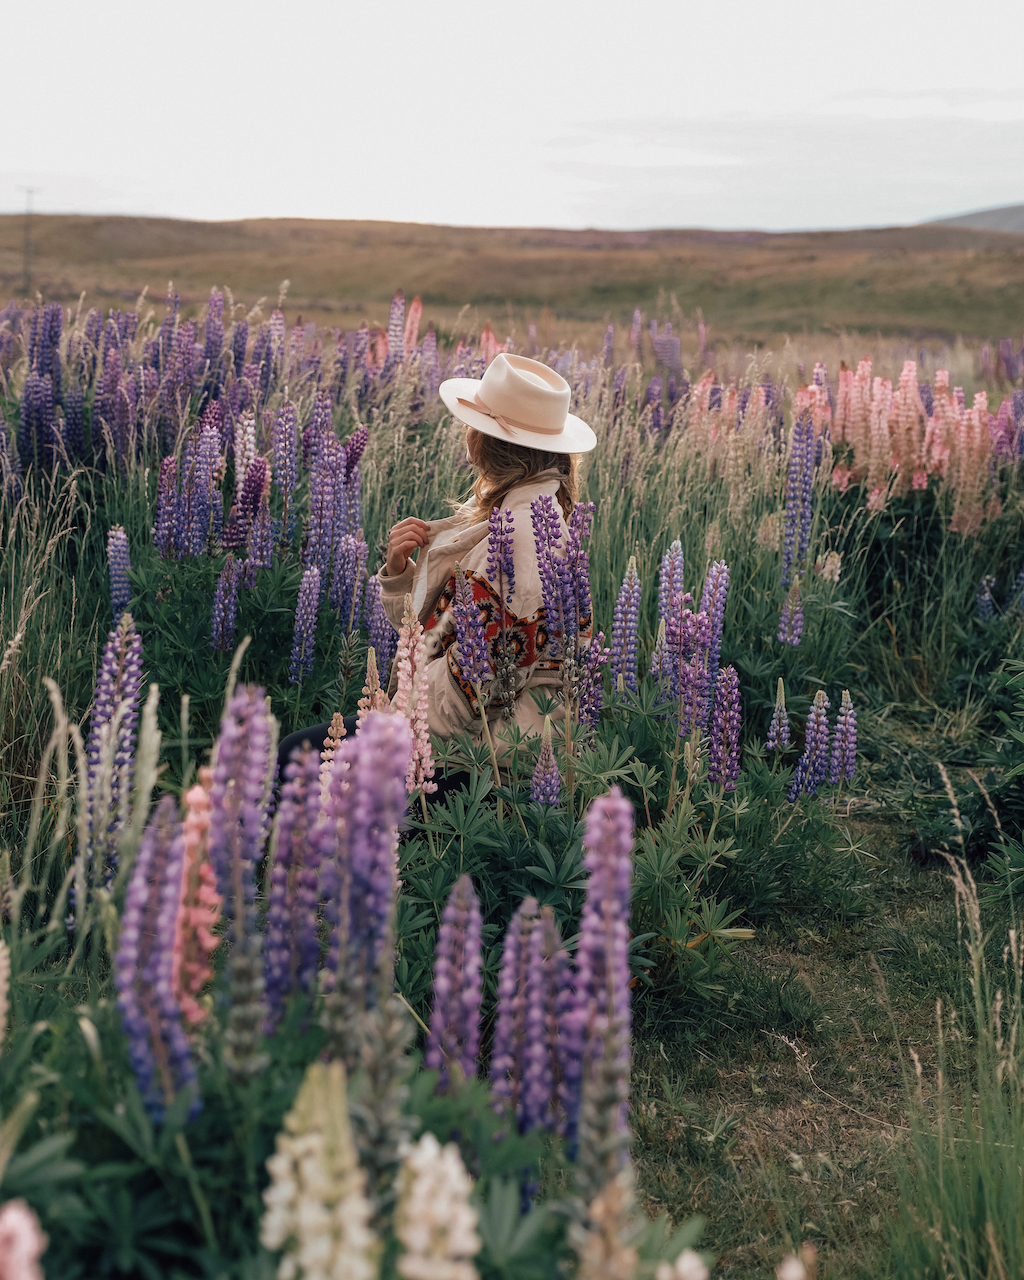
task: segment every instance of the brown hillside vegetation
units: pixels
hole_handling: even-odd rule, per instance
[[[693,323],[698,307],[718,339],[764,344],[785,333],[844,330],[925,338],[998,338],[1024,329],[1024,235],[941,226],[787,234],[677,230],[621,232],[446,227],[414,224],[287,219],[210,223],[139,217],[36,215],[32,221],[32,290],[71,302],[84,289],[92,302],[112,304],[135,298],[144,285],[157,306],[172,278],[188,308],[198,310],[212,285],[228,286],[247,308],[260,297],[275,303],[281,280],[289,279],[288,312],[342,327],[386,321],[388,300],[396,287],[423,297],[425,316],[449,328],[465,304],[477,310],[464,326],[490,318],[498,330],[539,320],[541,342],[598,333],[608,320],[627,325],[633,309]],[[21,294],[24,218],[0,216],[0,283],[8,297]]]

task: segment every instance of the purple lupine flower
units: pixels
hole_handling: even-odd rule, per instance
[[[34,371],[27,376],[24,386],[20,408],[18,446],[20,455],[25,465],[33,463],[38,467],[52,462],[56,454],[57,445],[55,408],[52,381],[48,375],[44,376]]]
[[[290,677],[292,683],[301,683],[304,677],[311,673],[314,664],[316,633],[320,593],[320,570],[315,564],[304,572],[300,585],[296,609],[293,644],[291,656]]]
[[[981,581],[980,588],[975,597],[980,620],[984,623],[988,623],[993,619],[995,611],[995,604],[992,594],[992,588],[995,583],[995,576],[987,575]]]
[[[558,651],[559,645],[555,637],[564,637],[566,626],[565,590],[567,573],[562,548],[562,524],[551,495],[542,494],[531,503],[531,519],[546,619],[553,650]]]
[[[450,1066],[457,1063],[464,1078],[474,1076],[480,1033],[481,974],[481,942],[482,924],[479,903],[470,876],[464,873],[456,882],[444,911],[435,954],[432,1010],[425,1062],[428,1068],[440,1070],[438,1089],[444,1093],[450,1081]]]
[[[201,1109],[195,1069],[172,981],[177,917],[180,909],[184,846],[181,824],[175,821],[174,798],[164,795],[143,834],[126,895],[117,954],[114,961],[115,984],[130,1060],[145,1106],[158,1123],[177,1094],[188,1088],[193,1096],[190,1119]]]
[[[337,491],[336,516],[339,534],[352,533],[362,529],[361,495],[361,468],[360,461],[369,439],[368,429],[364,424],[355,431],[341,451],[343,478]]]
[[[739,678],[734,668],[729,665],[718,672],[715,686],[708,749],[709,768],[708,775],[710,781],[723,784],[725,791],[734,791],[739,773],[739,740],[741,725]]]
[[[117,525],[109,530],[107,538],[107,552],[113,620],[116,626],[124,612],[128,609],[131,593],[128,573],[131,568],[127,535],[122,525]]]
[[[651,426],[653,431],[659,432],[662,427],[662,412],[663,380],[659,375],[655,375],[651,379],[646,391],[643,404],[652,408]]]
[[[271,516],[269,502],[269,476],[268,476],[254,517],[250,526],[247,546],[248,554],[247,562],[251,568],[272,566],[276,525]]]
[[[487,550],[487,577],[495,585],[499,598],[506,604],[510,603],[515,587],[514,544],[514,527],[511,509],[502,511],[495,506],[490,514]]]
[[[688,592],[681,598],[674,598],[665,635],[665,652],[661,662],[660,676],[678,705],[678,731],[680,738],[689,735],[694,729],[706,727],[710,706],[709,660],[711,639],[711,620],[705,612],[693,613],[690,609],[681,607],[684,601],[693,601]]]
[[[286,399],[276,413],[272,438],[274,483],[282,499],[282,538],[288,545],[293,541],[297,522],[295,493],[298,483],[298,420],[295,406]]]
[[[303,567],[318,566],[324,586],[329,582],[330,562],[335,540],[336,506],[336,487],[340,481],[339,468],[341,447],[335,439],[327,442],[321,450],[315,467],[310,476],[309,523],[302,558]]]
[[[803,791],[812,796],[826,779],[829,766],[829,745],[830,733],[826,713],[830,704],[823,690],[817,690],[805,727],[805,749],[796,769],[787,796],[789,802],[794,803]]]
[[[792,584],[794,567],[802,566],[807,551],[812,509],[812,489],[814,465],[814,425],[808,414],[794,422],[791,438],[787,480],[781,585],[786,588]]]
[[[527,1041],[526,1018],[526,995],[530,937],[539,912],[536,898],[526,897],[514,912],[505,937],[498,981],[496,1018],[491,1058],[491,1091],[497,1097],[507,1099],[509,1108],[521,1131],[523,1095]]]
[[[138,709],[142,680],[142,645],[130,613],[123,613],[116,626],[109,634],[99,667],[94,691],[87,752],[89,849],[80,851],[92,869],[90,883],[104,883],[116,865],[117,832],[127,823],[133,778]],[[111,759],[112,770],[107,777],[106,759]]]
[[[412,747],[411,730],[405,717],[370,711],[365,718],[357,738],[344,738],[337,748],[331,768],[327,801],[316,837],[323,861],[322,888],[329,928],[328,991],[339,991],[349,1002],[348,1014],[368,1009],[390,993],[390,979],[379,983],[381,964],[390,965],[392,952],[389,938],[397,878],[398,827],[407,804],[405,779]]]
[[[229,554],[226,562],[219,576],[213,600],[211,631],[211,647],[221,651],[229,651],[234,645],[236,630],[237,606],[240,577],[240,567],[233,554]]]
[[[777,697],[767,736],[767,750],[772,751],[779,746],[787,746],[790,742],[790,725],[785,700],[785,693],[783,679],[779,676],[777,688]]]
[[[387,688],[390,668],[397,649],[398,633],[391,624],[383,605],[380,583],[375,574],[367,579],[363,602],[363,620],[368,633],[369,646],[374,649],[382,688]]]
[[[345,534],[340,538],[334,554],[333,571],[328,603],[339,613],[339,623],[343,630],[350,631],[357,624],[360,590],[365,574],[369,546],[359,535]]]
[[[616,786],[608,794],[593,801],[588,812],[584,844],[587,851],[585,863],[589,875],[576,956],[577,972],[574,1001],[563,1022],[567,1128],[570,1140],[575,1138],[584,1078],[590,1065],[603,1053],[603,1036],[615,1030],[627,1046],[630,1032],[629,915],[631,892],[631,857],[633,842],[632,806]],[[625,1078],[620,1103],[620,1124],[625,1125]]]
[[[168,456],[161,461],[157,491],[155,523],[152,532],[155,548],[162,559],[174,554],[174,522],[178,499],[177,471],[178,467],[177,459],[173,456]]]
[[[625,689],[635,693],[638,687],[637,676],[638,636],[639,613],[641,600],[641,583],[637,570],[636,556],[630,556],[627,571],[617,598],[614,613],[610,665],[610,671],[613,688],[617,688],[620,678]]]
[[[603,648],[604,635],[599,631],[591,640],[581,657],[576,703],[576,712],[578,723],[585,728],[594,729],[598,724],[603,703],[603,683],[601,668],[608,660],[609,651]]]
[[[711,630],[708,660],[708,676],[710,688],[714,688],[718,673],[730,572],[727,563],[723,561],[712,562],[706,576],[700,606],[701,611],[707,613],[710,619]]]
[[[314,989],[320,953],[318,918],[320,851],[313,834],[320,817],[320,752],[315,742],[294,749],[284,771],[284,781],[276,817],[276,844],[269,882],[268,905],[265,926],[264,962],[265,988],[268,1006],[266,1033],[271,1034],[283,1015],[285,998],[298,987],[306,993]]]
[[[313,472],[319,465],[324,451],[335,437],[334,432],[331,396],[329,391],[320,390],[315,393],[310,419],[302,435],[302,456],[303,466]]]
[[[219,387],[221,379],[220,374],[221,353],[224,345],[224,325],[223,321],[224,301],[223,294],[214,287],[209,296],[204,334],[205,339],[202,359],[206,367],[208,380],[213,387]]]
[[[222,544],[226,549],[237,550],[247,548],[253,525],[264,499],[270,480],[266,459],[258,455],[250,462],[222,537]]]
[[[606,329],[602,347],[602,356],[601,361],[604,368],[610,368],[613,360],[614,340],[615,332],[614,325],[609,324]]]
[[[573,642],[591,621],[592,607],[590,592],[589,557],[583,543],[591,536],[595,503],[576,503],[569,518],[565,552],[566,575],[565,579],[566,621],[567,638]]]
[[[680,540],[676,539],[671,544],[662,559],[660,567],[658,601],[659,619],[668,625],[673,600],[684,595],[683,575],[684,571],[684,559]]]
[[[222,520],[221,496],[215,485],[215,477],[220,465],[219,434],[214,428],[205,428],[187,439],[182,461],[180,488],[176,504],[173,540],[179,553],[191,556],[202,555],[212,538],[219,536]]]
[[[231,343],[234,370],[236,379],[240,379],[245,368],[249,331],[248,321],[244,319],[236,322],[233,327]]]
[[[803,619],[803,613],[798,581],[794,581],[780,612],[779,627],[777,637],[780,643],[788,644],[793,647],[798,647],[802,635]]]
[[[530,797],[531,802],[543,805],[556,806],[559,802],[561,783],[557,761],[553,751],[551,721],[546,715],[542,731],[542,745],[532,777]]]
[[[849,692],[844,689],[832,736],[832,751],[829,781],[833,785],[838,785],[843,781],[852,782],[855,772],[857,736],[857,718]]]
[[[398,290],[393,298],[390,309],[387,333],[388,349],[387,365],[391,367],[403,361],[404,352],[405,299],[403,291]]]
[[[84,456],[84,395],[82,385],[76,380],[69,385],[65,400],[64,442],[68,453],[72,458]]]
[[[641,348],[642,334],[642,314],[639,308],[635,308],[633,319],[630,331],[630,340],[636,352],[637,359],[642,361],[642,352]]]
[[[488,647],[485,629],[485,621],[476,602],[472,585],[459,565],[455,567],[455,594],[451,607],[455,630],[459,666],[464,679],[478,689],[491,678],[492,673],[488,656]]]
[[[544,1127],[562,1133],[565,1123],[562,1041],[559,1029],[573,1004],[570,967],[552,908],[545,905],[531,928],[527,961],[525,1066],[522,1094],[521,1129],[525,1131],[537,1127]]]

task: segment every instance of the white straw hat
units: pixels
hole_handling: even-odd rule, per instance
[[[586,423],[568,412],[572,392],[565,379],[544,364],[522,356],[499,353],[487,368],[482,379],[456,378],[442,382],[438,391],[442,400],[455,417],[482,433],[528,447],[556,453],[584,453],[595,449],[596,435]]]

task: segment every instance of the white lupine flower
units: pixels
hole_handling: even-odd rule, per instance
[[[655,1275],[655,1280],[709,1280],[709,1271],[699,1254],[688,1248],[683,1250],[677,1258],[674,1264],[663,1262],[658,1265]]]
[[[43,1280],[43,1273],[38,1261],[48,1244],[48,1238],[41,1230],[37,1216],[23,1199],[8,1200],[0,1209],[0,1280]]]
[[[376,1280],[378,1247],[369,1226],[371,1209],[364,1193],[365,1174],[359,1169],[348,1117],[344,1068],[339,1061],[326,1066],[318,1061],[308,1068],[294,1105],[284,1121],[284,1131],[276,1137],[276,1153],[266,1161],[271,1183],[262,1195],[266,1210],[261,1222],[260,1239],[265,1248],[285,1251],[277,1271],[278,1280]]]
[[[776,1269],[776,1280],[807,1280],[807,1271],[802,1261],[794,1255],[787,1255]]]
[[[408,1280],[477,1280],[477,1272],[471,1260],[482,1246],[476,1231],[477,1213],[470,1203],[472,1183],[456,1146],[450,1143],[442,1147],[432,1133],[425,1133],[415,1145],[405,1144],[398,1182],[399,1198],[395,1219],[395,1231],[406,1252],[397,1261],[398,1272]]]

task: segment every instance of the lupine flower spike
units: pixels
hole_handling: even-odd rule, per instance
[[[454,1142],[441,1146],[435,1136],[428,1132],[406,1149],[398,1181],[399,1200],[395,1218],[395,1233],[404,1250],[396,1264],[399,1275],[411,1280],[477,1280],[477,1271],[472,1261],[482,1245],[476,1231],[477,1213],[470,1200],[472,1183]]]
[[[558,805],[559,801],[561,782],[557,763],[552,746],[552,731],[550,717],[545,716],[542,732],[542,745],[532,777],[530,798],[533,803],[550,806]]]
[[[479,903],[469,875],[465,873],[455,884],[444,911],[436,950],[433,989],[434,997],[426,1055],[426,1067],[440,1070],[439,1089],[444,1092],[449,1084],[451,1067],[457,1064],[463,1078],[474,1075],[480,1032],[481,971],[481,917]]]
[[[128,538],[123,526],[117,525],[109,531],[107,541],[107,552],[110,578],[111,600],[114,626],[118,624],[122,615],[128,608],[131,592],[128,576],[130,566]]]
[[[292,683],[300,683],[312,672],[315,656],[315,644],[320,592],[320,570],[315,564],[304,571],[300,586],[296,609],[294,634],[289,678]]]
[[[621,687],[635,693],[638,687],[637,675],[638,628],[641,597],[641,583],[637,570],[636,556],[631,556],[615,607],[612,636],[610,667],[613,688]]]
[[[523,1131],[540,1126],[563,1133],[565,1122],[563,1043],[558,1030],[573,1001],[569,963],[552,909],[545,905],[531,927],[527,963],[526,1010],[526,1041],[521,1123]]]
[[[780,612],[779,626],[777,638],[779,642],[795,647],[799,645],[802,634],[803,620],[803,612],[798,583],[794,581]]]
[[[780,746],[784,747],[790,744],[790,725],[785,700],[784,680],[779,676],[777,687],[777,694],[775,706],[768,730],[767,743],[767,750],[772,751]]]
[[[367,714],[372,711],[390,711],[390,703],[385,692],[381,688],[377,667],[375,650],[372,646],[368,648],[366,678],[361,697],[357,705],[357,734],[361,731]]]
[[[832,785],[838,785],[843,781],[852,782],[854,776],[856,760],[857,720],[849,692],[844,689],[833,733],[831,763],[829,780]]]
[[[437,784],[432,781],[434,770],[428,720],[428,689],[426,665],[426,643],[423,628],[414,610],[411,596],[407,595],[402,627],[398,639],[398,647],[395,658],[397,674],[397,691],[392,705],[394,710],[408,719],[412,733],[412,752],[409,759],[407,788],[410,795],[418,789],[424,795],[436,790]]]
[[[805,749],[796,769],[787,797],[789,803],[794,803],[802,792],[813,795],[826,778],[829,766],[829,743],[830,735],[826,712],[830,704],[823,690],[817,690],[805,727]]]
[[[186,811],[183,826],[184,840],[180,905],[176,923],[172,971],[172,986],[186,1024],[195,1028],[207,1018],[209,1008],[199,1000],[203,988],[213,977],[211,958],[221,939],[213,931],[220,920],[222,900],[216,888],[216,877],[209,859],[208,840],[211,806],[209,791],[212,784],[212,770],[204,766],[199,772],[199,783],[188,790],[184,797]]]
[[[497,1014],[491,1058],[492,1093],[497,1097],[507,1099],[510,1110],[519,1122],[522,1117],[522,1099],[528,1041],[526,1027],[526,994],[530,937],[538,912],[536,898],[526,897],[514,913],[504,941],[498,987]]]
[[[708,659],[708,683],[713,690],[717,679],[724,623],[724,619],[729,583],[729,566],[723,561],[717,561],[712,564],[707,573],[699,609],[708,615],[711,629]]]
[[[712,782],[721,783],[726,791],[734,791],[739,773],[739,739],[741,727],[740,696],[739,678],[734,668],[729,665],[718,672],[715,688],[709,736],[708,756],[709,762],[708,778]]]
[[[215,591],[212,611],[211,636],[211,647],[221,651],[230,651],[234,646],[236,630],[238,595],[241,578],[241,567],[236,560],[233,553],[229,553],[227,560],[219,576]]]

